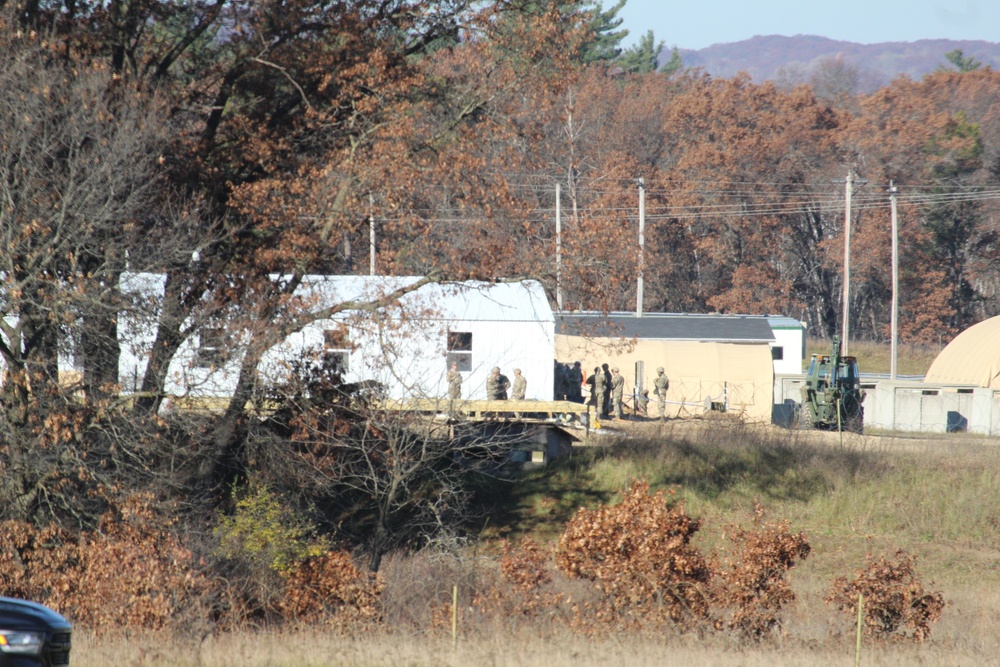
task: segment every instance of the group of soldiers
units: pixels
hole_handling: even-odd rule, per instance
[[[606,363],[594,368],[593,372],[585,381],[581,362],[577,361],[572,366],[556,361],[554,374],[555,390],[555,399],[584,403],[582,388],[585,383],[589,390],[588,404],[594,406],[599,418],[607,418],[614,412],[615,419],[622,420],[624,386],[626,382],[617,367],[611,367]],[[520,369],[515,367],[513,383],[495,365],[486,381],[487,400],[508,400],[508,390],[512,401],[525,400],[527,382]],[[665,417],[666,394],[669,387],[669,380],[663,367],[658,367],[653,384],[660,420]],[[449,399],[460,399],[462,378],[457,365],[453,363],[447,375]],[[636,414],[648,416],[648,391],[644,391],[637,397]]]
[[[581,362],[577,361],[572,366],[556,361],[554,374],[555,392],[555,399],[585,403],[582,388],[585,383],[589,388],[588,404],[595,407],[599,418],[608,418],[613,412],[616,419],[622,419],[623,399],[625,381],[618,368],[611,367],[606,363],[594,368],[593,373],[585,380]],[[653,387],[657,402],[660,420],[665,418],[666,406],[666,395],[670,384],[663,367],[658,367]],[[648,416],[649,390],[643,390],[637,398],[636,415]]]
[[[514,379],[513,384],[506,375],[502,374],[499,367],[493,367],[486,381],[487,400],[508,400],[508,389],[511,393],[510,400],[525,400],[527,382],[520,368],[514,368]],[[449,398],[453,400],[461,398],[461,386],[462,378],[457,365],[453,363],[447,375]]]

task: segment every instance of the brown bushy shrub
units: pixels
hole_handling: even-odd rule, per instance
[[[732,555],[719,565],[720,586],[717,592],[717,599],[721,605],[733,609],[727,626],[749,639],[760,639],[781,625],[780,609],[797,599],[786,578],[787,573],[798,561],[807,557],[811,548],[804,534],[791,532],[787,521],[764,523],[764,509],[758,503],[755,507],[753,530],[735,527],[728,535],[733,545]]]
[[[505,618],[534,617],[543,612],[553,612],[558,605],[559,594],[547,589],[553,580],[548,569],[549,553],[527,535],[521,541],[519,545],[515,547],[505,540],[502,544],[502,553],[499,564],[501,579],[495,585],[476,595],[473,602],[475,608],[482,614],[500,616]]]
[[[650,494],[649,483],[637,480],[625,493],[618,505],[579,510],[567,524],[557,549],[557,566],[570,576],[593,581],[602,594],[601,602],[579,608],[578,623],[595,631],[645,627],[668,621],[687,627],[709,619],[710,606],[709,584],[712,572],[705,558],[690,543],[701,523],[685,513],[683,503],[672,501],[672,493],[660,492]]]
[[[70,583],[61,580],[60,573],[69,573],[76,567],[75,544],[66,531],[55,525],[39,528],[25,522],[5,521],[0,524],[0,595],[25,599],[46,600]]]
[[[194,566],[192,555],[169,530],[173,522],[162,518],[153,508],[152,497],[138,493],[126,499],[102,516],[97,530],[74,535],[58,527],[35,528],[24,523],[8,522],[0,525],[0,573],[3,585],[0,593],[35,599],[66,614],[77,623],[98,633],[118,628],[155,630],[188,618],[207,586],[206,580]]]
[[[281,574],[285,584],[284,594],[277,603],[278,609],[284,619],[310,623],[322,622],[329,625],[345,628],[364,621],[375,621],[379,619],[380,600],[383,584],[378,576],[362,571],[354,565],[349,553],[332,551],[322,555],[307,558]]]
[[[945,606],[945,601],[941,592],[927,592],[915,571],[915,559],[903,550],[898,550],[893,558],[875,557],[871,554],[866,555],[866,565],[858,571],[854,580],[849,582],[844,576],[835,580],[825,600],[853,618],[857,618],[859,594],[863,596],[863,622],[866,634],[880,640],[909,637],[915,641],[922,641],[930,637],[931,624],[939,619]]]

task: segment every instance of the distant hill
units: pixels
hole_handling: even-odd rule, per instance
[[[858,92],[869,92],[903,74],[918,79],[940,67],[951,67],[944,57],[945,53],[957,49],[994,69],[1000,68],[1000,44],[991,42],[932,39],[909,42],[889,42],[874,44],[860,44],[810,35],[783,36],[767,35],[732,43],[716,44],[699,50],[679,49],[684,67],[700,67],[715,77],[726,78],[745,71],[757,82],[772,80],[787,83],[808,81],[816,66],[824,61],[837,60],[857,70],[859,75]],[[669,51],[661,54],[661,63],[669,59]]]

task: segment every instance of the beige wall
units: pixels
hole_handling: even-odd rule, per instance
[[[557,334],[555,338],[556,359],[564,364],[580,360],[589,377],[595,367],[605,363],[618,368],[625,379],[625,394],[630,396],[638,380],[649,392],[651,414],[656,414],[655,399],[652,388],[657,366],[663,366],[670,380],[667,411],[673,417],[703,414],[706,396],[714,402],[727,402],[729,412],[742,412],[746,418],[755,421],[771,421],[773,395],[773,364],[768,344],[742,344],[684,341],[625,341],[621,339],[580,337]],[[642,379],[636,378],[636,363],[640,361],[645,364]]]

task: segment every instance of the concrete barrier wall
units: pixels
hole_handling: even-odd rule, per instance
[[[898,381],[880,380],[861,384],[866,389],[864,425],[866,429],[877,429],[916,432],[965,432],[1000,436],[1000,391],[981,387],[936,385],[915,381]],[[800,388],[805,379],[802,375],[775,376],[775,395],[772,422],[781,425],[790,425],[795,406],[800,402]]]

